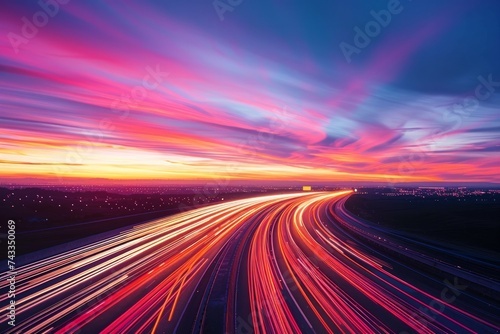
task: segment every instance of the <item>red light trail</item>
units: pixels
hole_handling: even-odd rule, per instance
[[[341,332],[385,332],[416,331],[424,333],[475,332],[499,330],[492,316],[499,308],[463,293],[463,303],[446,302],[439,298],[440,285],[422,269],[403,265],[403,260],[384,255],[355,237],[356,233],[393,246],[419,260],[417,251],[412,252],[399,244],[395,236],[355,220],[344,208],[343,204],[352,191],[283,194],[250,198],[209,206],[135,226],[87,245],[19,267],[17,279],[17,325],[11,332],[64,333],[77,331],[113,333],[146,332],[207,331],[215,321],[225,332],[252,331],[256,333]],[[6,315],[6,295],[1,295],[2,317]],[[430,309],[434,315],[423,320],[421,309]],[[473,307],[463,308],[470,298]],[[2,278],[1,287],[6,288],[6,280]]]

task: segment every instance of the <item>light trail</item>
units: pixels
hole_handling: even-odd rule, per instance
[[[434,280],[420,267],[412,268],[393,256],[396,251],[412,256],[422,252],[410,249],[393,233],[356,220],[342,206],[352,191],[284,194],[249,198],[205,207],[132,227],[111,237],[19,267],[17,277],[16,328],[1,332],[50,333],[85,332],[126,333],[144,332],[205,331],[210,323],[219,322],[226,332],[236,332],[242,329],[257,333],[297,333],[302,332],[335,333],[391,333],[404,331],[426,333],[493,332],[500,329],[494,315],[498,313],[498,304],[464,295],[462,304],[440,300],[439,294],[444,285]],[[372,242],[391,244],[391,253],[382,254],[371,246]],[[206,319],[207,310],[223,302],[223,313],[211,312],[220,319]],[[6,318],[7,295],[0,295],[1,317]],[[422,315],[422,309],[432,310],[432,317]],[[0,288],[6,288],[7,282],[3,273]]]

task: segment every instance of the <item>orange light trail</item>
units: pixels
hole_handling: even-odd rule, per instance
[[[394,333],[396,329],[426,333],[474,332],[500,329],[488,315],[495,313],[495,306],[476,301],[481,306],[467,310],[461,305],[439,300],[439,290],[428,289],[430,281],[425,272],[405,266],[396,258],[376,252],[369,245],[359,241],[356,236],[391,245],[418,261],[426,261],[416,250],[407,249],[406,241],[366,222],[356,221],[344,208],[343,203],[353,191],[291,193],[249,198],[209,206],[131,227],[113,235],[74,249],[19,267],[17,278],[17,323],[15,329],[5,332],[44,332],[65,333],[79,330],[104,333],[161,332],[173,333],[186,324],[200,323],[188,330],[201,332],[209,323],[205,316],[213,301],[224,300],[224,307],[219,319],[226,332],[234,332],[242,324],[256,333],[343,332],[371,332]],[[221,295],[212,295],[217,287],[211,277],[217,277],[227,284]],[[422,308],[427,308],[435,314],[431,320],[419,316]],[[6,316],[6,295],[1,295],[2,316]],[[414,280],[407,280],[408,275],[415,275],[426,282],[421,284]],[[5,289],[7,282],[3,273],[0,287]],[[480,307],[491,308],[481,314]],[[232,244],[234,252],[227,253]]]

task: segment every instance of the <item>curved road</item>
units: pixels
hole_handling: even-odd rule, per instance
[[[99,241],[18,268],[16,287],[16,325],[13,329],[2,322],[2,333],[23,333],[139,333],[373,333],[494,333],[500,330],[498,319],[498,303],[474,295],[462,279],[497,290],[499,284],[491,277],[457,268],[456,264],[433,258],[438,253],[434,248],[360,220],[345,210],[344,203],[352,191],[285,194],[250,198],[205,207],[136,226]],[[7,295],[2,293],[0,301],[2,319],[7,319]],[[432,265],[441,271],[439,277],[424,269]],[[7,280],[3,273],[0,286],[5,292]]]

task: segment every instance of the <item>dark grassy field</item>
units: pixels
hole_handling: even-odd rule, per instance
[[[0,188],[0,245],[3,249],[0,253],[0,258],[7,258],[7,220],[14,220],[16,229],[16,255],[21,255],[86,237],[186,211],[215,203],[271,193],[270,191],[225,192],[217,191],[209,191],[205,193],[186,192],[178,194],[120,194],[100,191],[71,192],[36,188],[14,189]]]
[[[500,195],[468,196],[459,199],[454,197],[434,196],[419,197],[410,195],[404,196],[388,196],[381,194],[357,194],[350,197],[346,203],[347,210],[363,218],[379,224],[385,226],[447,243],[489,251],[500,252]]]

